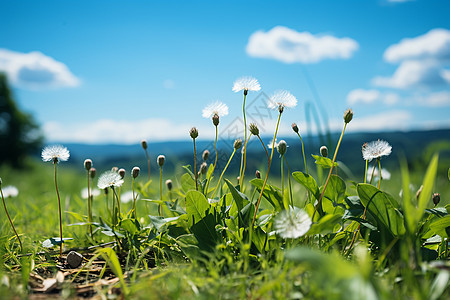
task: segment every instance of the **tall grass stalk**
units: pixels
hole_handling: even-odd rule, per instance
[[[17,232],[15,228],[12,220],[11,219],[7,209],[6,204],[4,197],[3,192],[1,188],[1,178],[0,181],[0,191],[2,198],[3,203],[5,211],[6,214],[8,218],[12,228],[19,242],[20,248],[21,253],[23,250],[22,243]]]
[[[58,189],[57,180],[57,160],[55,160],[53,161],[54,165],[54,173],[55,187],[58,200],[59,212],[59,223],[60,241],[60,256],[58,257],[62,257],[63,245],[63,240],[62,225],[62,221],[61,202],[60,197]]]

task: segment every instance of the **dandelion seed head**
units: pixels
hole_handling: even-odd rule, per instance
[[[218,101],[215,102],[210,104],[205,107],[202,112],[202,116],[205,118],[210,118],[216,115],[220,117],[223,116],[228,115],[228,106],[222,102]]]
[[[297,238],[302,236],[306,234],[309,230],[312,224],[311,218],[309,216],[305,211],[296,207],[291,207],[287,210],[284,210],[275,217],[274,223],[274,227],[277,234],[284,238]]]
[[[249,91],[259,91],[261,88],[259,83],[257,79],[253,77],[249,76],[246,76],[239,78],[234,82],[232,90],[234,92],[238,92],[242,90],[244,90],[244,92]]]
[[[18,197],[19,191],[15,186],[10,185],[8,186],[4,186],[6,187],[2,188],[3,196],[6,198]]]
[[[97,185],[99,189],[105,189],[109,187],[119,187],[122,185],[124,181],[119,174],[115,171],[111,170],[112,171],[107,171],[105,172],[99,177]]]
[[[296,106],[297,104],[297,100],[295,96],[294,96],[289,92],[285,90],[279,90],[274,93],[269,99],[268,104],[268,108],[271,109],[279,109],[281,113],[285,107],[288,108],[292,108]]]
[[[373,141],[369,143],[364,143],[362,147],[362,151],[363,159],[369,161],[369,162],[373,159],[377,158],[381,158],[383,156],[387,156],[391,154],[392,150],[392,146],[390,146],[388,142],[381,140],[376,140],[378,141]]]
[[[51,146],[46,146],[43,150],[41,155],[42,159],[44,162],[51,161],[55,163],[57,163],[60,161],[65,161],[69,160],[70,154],[67,148],[61,145],[53,145]]]

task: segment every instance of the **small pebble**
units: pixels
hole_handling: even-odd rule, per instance
[[[74,251],[70,251],[67,256],[67,262],[70,266],[72,268],[76,268],[81,265],[82,259],[83,261],[83,256],[79,253]]]

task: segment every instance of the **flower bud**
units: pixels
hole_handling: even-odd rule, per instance
[[[119,169],[118,173],[121,177],[123,180],[124,176],[125,178],[126,170],[122,168],[120,169]]]
[[[292,123],[291,128],[292,126],[293,131],[296,133],[300,132],[299,131],[298,127],[296,123]]]
[[[189,132],[192,139],[194,139],[198,137],[198,131],[196,127],[192,127],[190,130],[190,132]]]
[[[208,163],[204,162],[200,165],[200,168],[199,173],[204,174],[202,175],[206,174],[207,170],[207,164]]]
[[[140,168],[136,166],[137,167],[133,167],[131,174],[132,172],[132,176],[134,179],[138,177],[140,172]]]
[[[280,114],[283,113],[284,109],[284,106],[282,105],[281,104],[278,108]]]
[[[433,201],[433,202],[435,205],[435,207],[438,203],[439,205],[440,199],[440,194],[438,193],[434,193],[432,197]]]
[[[239,138],[235,140],[234,145],[234,149],[238,150],[237,149],[241,148],[242,144],[242,140]]]
[[[89,171],[92,166],[92,160],[90,159],[86,159],[84,162],[84,166],[87,171]]]
[[[328,155],[328,150],[326,146],[322,146],[321,148],[320,146],[320,153],[323,157],[327,157]]]
[[[286,153],[287,149],[287,143],[283,140],[282,140],[278,143],[277,147],[277,151],[278,151],[280,155],[284,155]]]
[[[166,186],[169,191],[171,191],[173,187],[173,183],[172,180],[169,179],[165,181]]]
[[[117,167],[112,167],[111,170],[113,172],[118,172],[119,168]]]
[[[145,150],[147,149],[148,145],[147,146],[147,141],[146,140],[142,140],[141,143],[142,148]]]
[[[259,134],[259,129],[255,123],[252,123],[249,125],[249,129],[251,133],[252,134],[256,136],[260,135]]]
[[[352,120],[353,116],[353,112],[350,108],[346,110],[344,114],[344,119],[345,123],[349,123]]]
[[[159,155],[157,158],[157,164],[161,167],[164,165],[165,161],[165,156],[163,155]]]
[[[256,178],[261,179],[261,174],[259,170],[256,170],[255,175]]]
[[[209,150],[204,150],[202,156],[203,161],[206,161],[209,157],[210,153]]]
[[[96,169],[92,167],[91,169],[90,167],[89,173],[90,171],[90,176],[92,179],[95,178],[96,174]]]
[[[219,116],[218,114],[214,114],[212,118],[212,119],[214,126],[218,126],[219,124]]]

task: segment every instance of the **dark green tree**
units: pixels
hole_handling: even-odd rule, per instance
[[[0,165],[8,163],[15,167],[19,167],[23,166],[25,157],[29,154],[36,151],[41,147],[42,139],[42,135],[38,126],[31,115],[20,111],[14,99],[5,74],[0,73]]]

